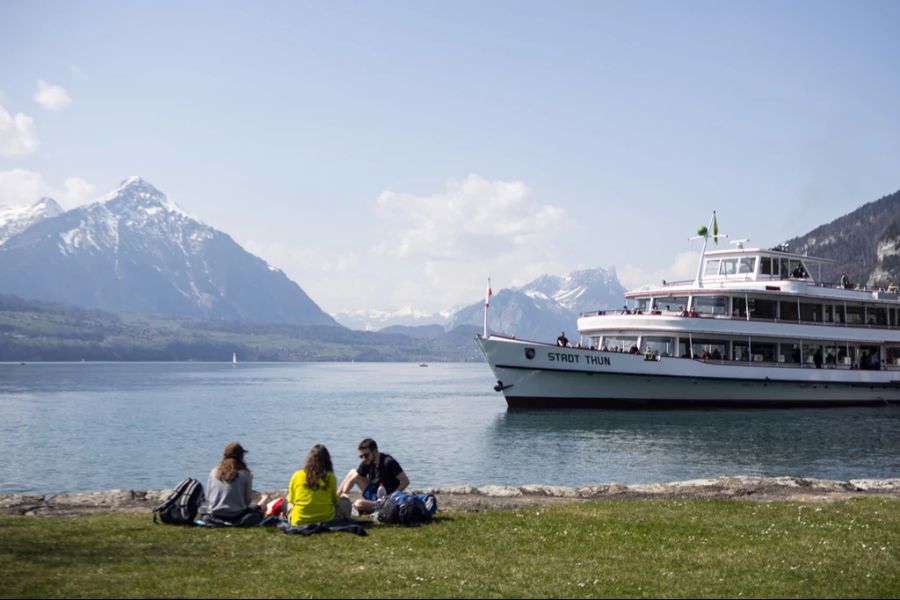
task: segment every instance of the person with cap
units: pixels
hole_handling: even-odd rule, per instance
[[[264,493],[258,503],[251,503],[253,474],[243,459],[247,451],[239,442],[230,442],[224,448],[222,461],[210,472],[207,488],[208,514],[213,518],[239,525],[255,525],[260,523],[263,519],[268,498]]]

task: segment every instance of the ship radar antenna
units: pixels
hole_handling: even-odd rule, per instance
[[[745,242],[749,242],[751,240],[748,238],[744,238],[746,239],[741,239],[735,240],[728,242],[731,244],[735,244],[737,250],[738,249],[742,249],[744,248],[744,244]]]

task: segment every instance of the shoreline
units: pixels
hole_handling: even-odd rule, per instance
[[[517,486],[497,485],[472,486],[464,485],[410,489],[416,493],[434,493],[441,511],[476,512],[520,508],[553,503],[593,500],[644,499],[740,499],[758,501],[794,500],[801,501],[827,501],[874,495],[900,498],[900,478],[878,479],[856,479],[844,481],[786,476],[773,477],[753,476],[722,476],[715,478],[630,485],[614,482],[575,487],[533,484]],[[39,516],[76,516],[104,512],[150,512],[171,493],[171,489],[152,490],[113,489],[93,492],[66,492],[51,494],[27,493],[0,493],[0,514]],[[287,490],[264,490],[273,497],[284,495]]]

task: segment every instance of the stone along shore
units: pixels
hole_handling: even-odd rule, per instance
[[[441,510],[481,511],[523,507],[558,502],[589,500],[640,498],[674,499],[689,498],[737,498],[762,501],[783,500],[834,500],[863,495],[881,495],[900,498],[900,478],[884,479],[858,479],[842,481],[796,477],[725,476],[711,479],[699,479],[666,483],[626,485],[617,482],[574,487],[532,484],[520,486],[489,485],[478,487],[466,485],[415,489],[417,493],[428,492],[436,494]],[[0,514],[71,516],[107,511],[126,512],[150,512],[170,494],[171,490],[145,490],[116,489],[106,491],[47,494],[23,493],[0,493]],[[286,490],[267,490],[274,497],[284,495]]]

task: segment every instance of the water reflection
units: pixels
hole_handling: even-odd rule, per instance
[[[544,470],[543,477],[561,480],[645,482],[717,476],[723,474],[797,475],[839,479],[862,477],[896,477],[900,468],[900,406],[811,410],[572,411],[509,411],[495,417],[490,438],[493,447],[524,457],[532,454],[553,467]]]

